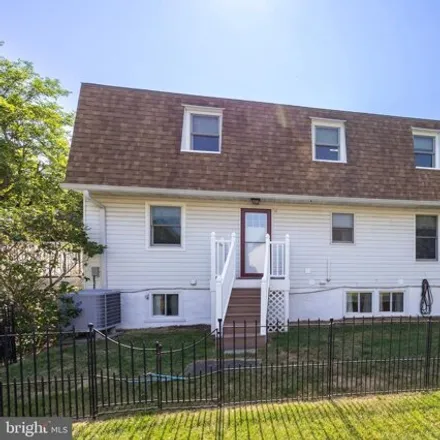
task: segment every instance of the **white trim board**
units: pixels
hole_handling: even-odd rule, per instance
[[[411,208],[417,207],[434,208],[440,208],[440,200],[421,200],[358,198],[348,197],[333,197],[306,195],[297,195],[266,193],[258,193],[227,191],[197,190],[191,189],[124,186],[92,184],[68,183],[64,183],[60,185],[66,189],[81,191],[87,190],[99,193],[143,195],[158,195],[168,197],[185,197],[205,199],[236,200],[249,200],[252,198],[259,198],[264,201],[270,201],[290,203],[317,204],[327,204],[369,206],[404,207]]]

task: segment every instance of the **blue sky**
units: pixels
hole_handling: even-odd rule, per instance
[[[440,0],[141,0],[38,0],[15,0],[4,2],[0,19],[0,40],[6,41],[0,53],[10,58],[20,58],[33,61],[37,70],[43,75],[58,78],[73,94],[64,102],[68,108],[75,109],[80,82],[89,82],[310,106],[433,118],[440,119]]]

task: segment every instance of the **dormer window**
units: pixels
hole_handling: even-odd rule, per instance
[[[219,128],[220,116],[215,116],[196,114],[191,114],[191,149],[194,151],[199,151],[220,152],[220,139]]]
[[[201,107],[191,106],[184,106],[184,117],[182,135],[181,151],[185,151],[203,153],[220,153],[221,149],[222,108]]]
[[[440,168],[439,145],[439,132],[437,131],[413,128],[413,133],[414,155],[416,168]]]
[[[337,162],[346,163],[346,153],[345,130],[345,121],[319,118],[312,118],[312,137],[313,159],[314,161]]]

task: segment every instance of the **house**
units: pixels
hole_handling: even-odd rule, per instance
[[[122,290],[123,328],[134,328],[169,325],[210,324],[215,328],[218,322],[268,322],[270,327],[286,320],[323,319],[362,316],[396,316],[419,315],[423,279],[428,279],[433,294],[432,315],[440,314],[440,271],[438,240],[440,205],[440,121],[310,108],[89,84],[82,84],[65,186],[84,193],[84,217],[92,238],[106,245],[108,249],[85,269],[101,268],[97,286]]]

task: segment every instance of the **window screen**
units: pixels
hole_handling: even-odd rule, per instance
[[[332,213],[332,242],[353,243],[354,241],[354,214],[336,213]]]
[[[161,206],[151,206],[150,211],[151,246],[172,245],[181,245],[181,207]]]

